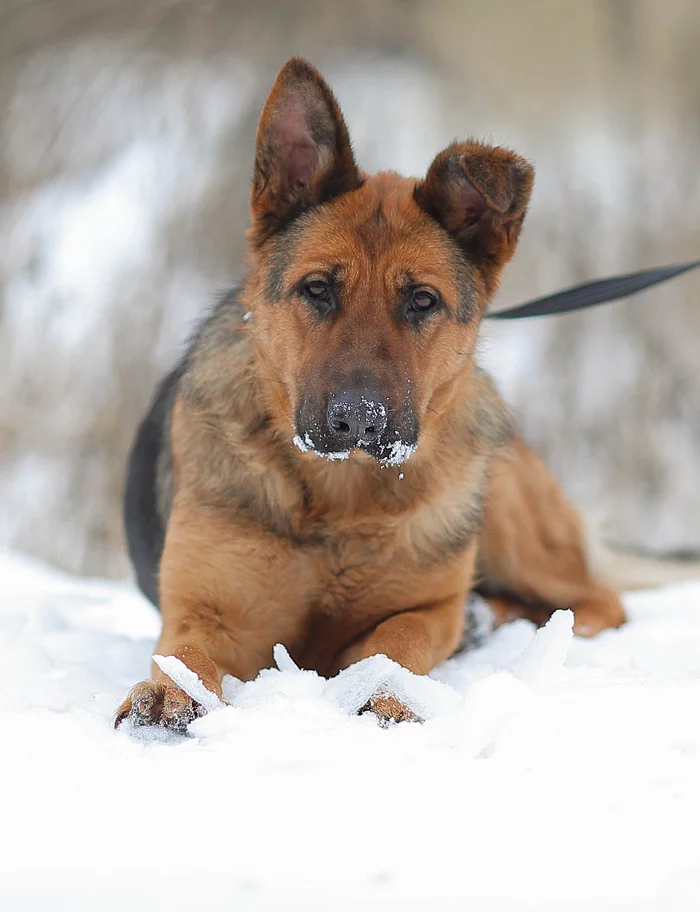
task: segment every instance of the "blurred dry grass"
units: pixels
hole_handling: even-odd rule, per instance
[[[4,0],[0,4],[0,397],[0,541],[29,550],[76,571],[119,575],[125,572],[119,503],[124,463],[133,432],[157,378],[173,360],[196,315],[213,293],[242,272],[251,153],[257,116],[275,71],[293,52],[305,55],[327,74],[341,98],[363,167],[423,172],[433,154],[459,134],[487,135],[524,153],[537,165],[536,195],[523,241],[498,302],[512,303],[586,278],[694,257],[700,252],[698,153],[700,146],[700,6],[693,0],[558,0],[450,2],[443,0],[198,2],[187,0]],[[578,501],[607,523],[613,540],[655,548],[700,547],[700,400],[698,278],[687,278],[633,301],[578,316],[493,328],[484,349],[529,440],[545,455]]]

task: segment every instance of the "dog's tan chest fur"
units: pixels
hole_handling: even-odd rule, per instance
[[[183,619],[195,612],[204,624],[212,625],[210,604],[217,603],[215,626],[222,646],[216,662],[240,676],[251,677],[270,663],[274,644],[281,641],[299,664],[330,674],[337,669],[338,654],[361,634],[389,616],[468,590],[473,570],[477,531],[459,520],[467,514],[452,491],[452,499],[429,501],[392,516],[379,515],[344,523],[330,522],[302,510],[296,498],[297,511],[282,524],[292,529],[289,534],[278,534],[262,524],[242,523],[226,508],[184,504],[177,497],[170,519],[161,574],[161,597],[184,607],[175,620],[170,613],[163,621],[180,633]],[[244,630],[246,642],[256,642],[256,649],[240,656],[235,647]]]

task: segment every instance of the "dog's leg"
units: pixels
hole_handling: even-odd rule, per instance
[[[626,619],[617,593],[592,577],[578,514],[568,502],[539,457],[520,440],[516,440],[510,448],[494,458],[483,526],[480,538],[479,566],[484,594],[494,593],[497,616],[504,620],[518,614],[541,624],[556,608],[572,608],[575,616],[575,631],[582,635],[592,636],[605,628],[620,626]]]
[[[163,630],[155,654],[176,657],[197,675],[207,689],[221,698],[221,678],[226,673],[245,680],[253,678],[260,669],[271,664],[274,643],[293,641],[294,611],[281,611],[275,586],[276,578],[266,572],[272,559],[284,566],[284,554],[271,551],[269,544],[255,540],[249,531],[238,531],[215,511],[192,508],[177,508],[171,516],[161,563],[159,583]],[[151,678],[136,685],[116,712],[115,727],[127,718],[138,725],[158,725],[182,732],[203,709],[154,664]]]
[[[379,654],[385,655],[417,674],[427,674],[431,669],[454,653],[459,644],[464,626],[464,613],[465,593],[458,593],[432,605],[401,612],[386,619],[346,648],[339,658],[340,667],[344,668],[362,659]],[[392,694],[379,690],[360,711],[373,712],[383,724],[405,721],[420,721],[415,713],[403,704]]]

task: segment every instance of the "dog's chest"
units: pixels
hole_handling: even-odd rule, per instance
[[[306,595],[296,654],[302,666],[315,668],[326,675],[335,671],[333,662],[344,647],[405,603],[407,595],[399,581],[408,572],[404,561],[398,561],[398,548],[394,536],[385,530],[357,530],[344,534],[329,534],[323,544],[307,550],[304,561],[308,563],[308,579],[312,585]]]
[[[447,593],[468,588],[471,563],[463,552],[437,564],[425,564],[413,550],[405,529],[389,523],[380,528],[362,527],[343,533],[330,534],[325,542],[308,551],[305,557],[310,585],[304,596],[303,618],[292,653],[304,667],[314,668],[324,674],[336,673],[343,649],[392,615],[437,601]]]
[[[313,600],[319,609],[330,611],[358,604],[366,604],[382,597],[396,574],[400,550],[394,530],[371,528],[343,533],[328,533],[325,543],[308,555],[313,565],[313,576],[317,590]]]
[[[392,605],[398,595],[403,603],[407,592],[422,592],[426,580],[430,583],[435,575],[443,575],[475,542],[479,530],[481,510],[479,479],[443,497],[428,500],[398,515],[387,515],[361,522],[356,521],[343,526],[337,523],[319,523],[306,551],[318,592],[316,601],[330,610],[338,606],[388,601]]]
[[[450,574],[450,567],[457,563],[471,543],[472,535],[446,536],[446,525],[422,514],[409,520],[393,518],[353,525],[350,529],[326,528],[318,543],[305,550],[314,590],[308,602],[315,613],[332,617],[348,617],[355,614],[362,618],[379,616],[407,608],[432,597],[437,581]]]

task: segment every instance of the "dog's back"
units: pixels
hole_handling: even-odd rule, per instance
[[[158,569],[163,548],[172,492],[172,460],[169,439],[170,422],[173,404],[184,368],[184,361],[161,382],[149,411],[139,427],[129,461],[124,502],[124,519],[129,553],[139,587],[149,600],[158,606]]]
[[[234,288],[220,297],[216,306],[207,317],[202,320],[177,366],[162,380],[157,388],[150,407],[138,429],[128,462],[124,501],[124,519],[128,550],[139,588],[154,605],[160,607],[158,581],[158,574],[173,497],[173,466],[171,440],[171,424],[173,408],[183,380],[193,359],[212,348],[211,337],[216,336],[222,348],[233,342],[229,320],[224,321],[224,327],[219,326],[221,315],[234,314],[238,321],[241,316],[240,289]]]

